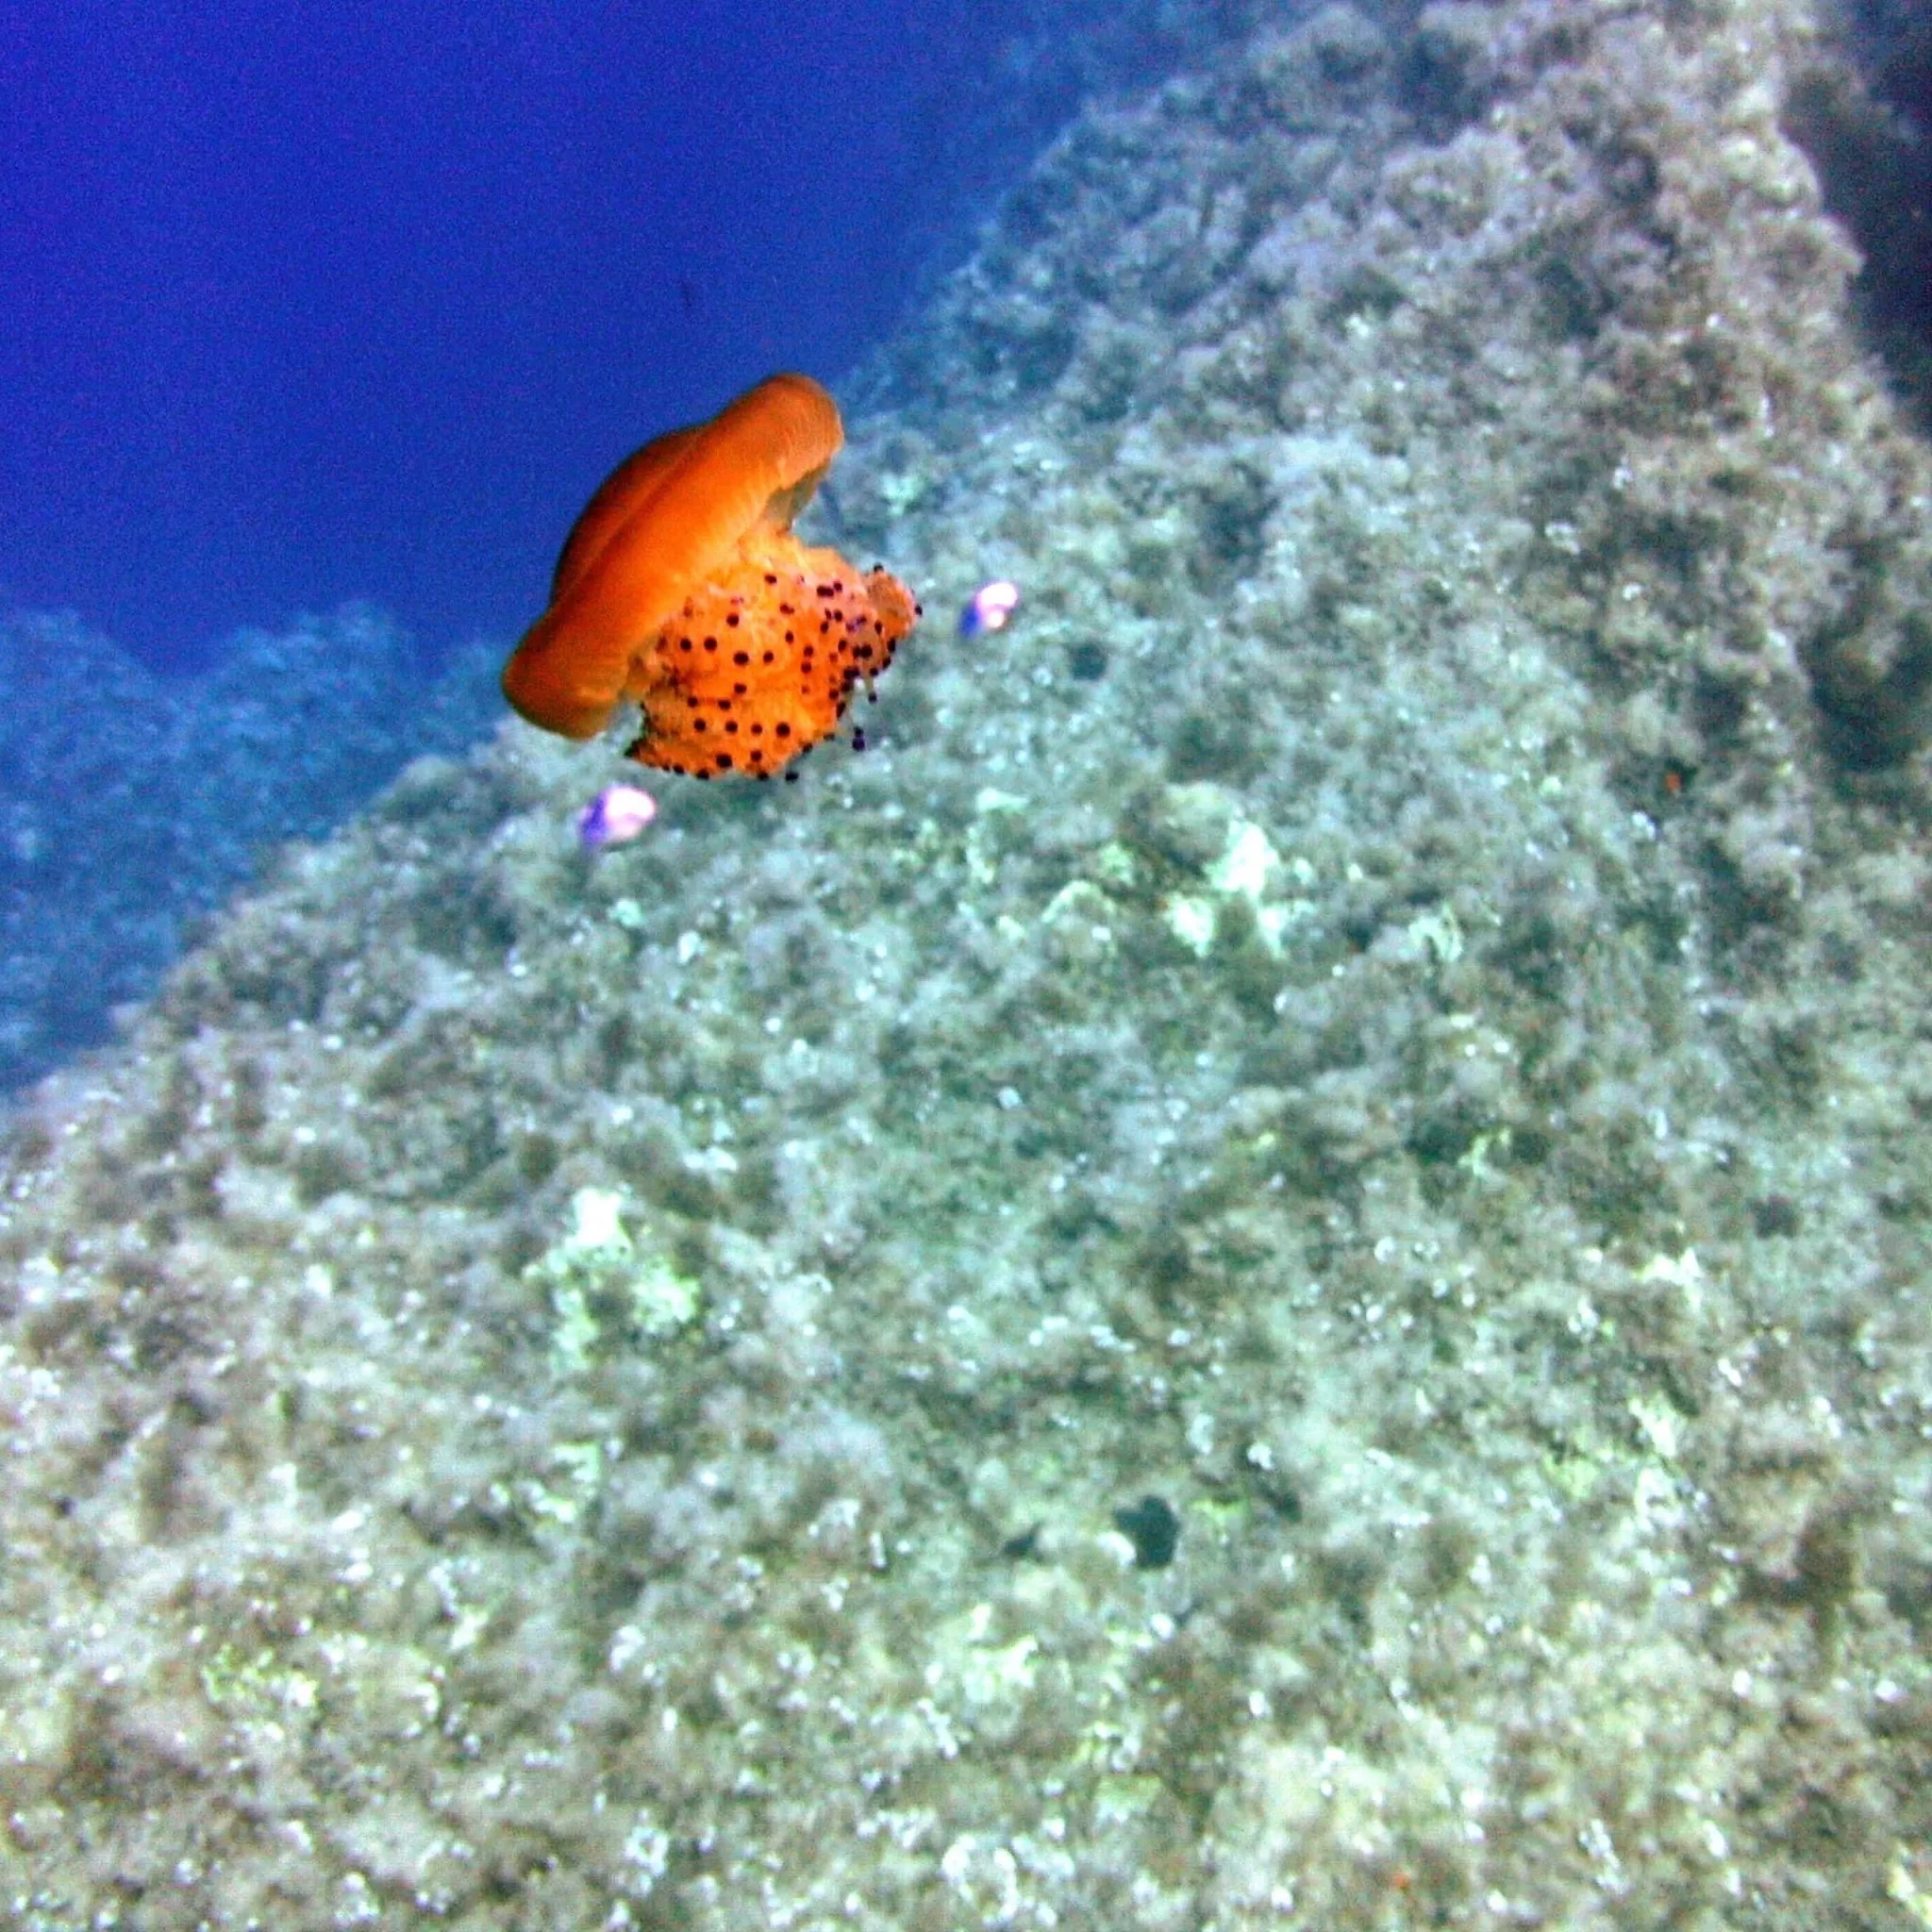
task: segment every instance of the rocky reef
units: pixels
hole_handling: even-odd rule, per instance
[[[113,1009],[151,995],[186,940],[286,840],[323,836],[360,808],[415,755],[458,751],[487,736],[500,711],[493,663],[472,648],[427,675],[408,639],[374,609],[351,606],[276,633],[243,631],[201,677],[160,677],[68,614],[17,612],[0,618],[0,674],[9,699],[0,722],[0,1097],[110,1035]]]
[[[919,325],[868,370],[822,531],[891,561],[941,614],[992,575],[1024,587],[1020,618],[968,643],[929,620],[883,685],[864,757],[821,747],[798,787],[680,787],[637,843],[586,854],[570,817],[612,764],[513,724],[466,761],[431,759],[218,922],[117,1050],[46,1085],[6,1149],[0,1873],[20,1925],[612,1927],[1905,1926],[1932,1921],[1932,1510],[1926,685],[1932,682],[1932,455],[1851,291],[1859,260],[1788,116],[1860,84],[1797,0],[1530,0],[1284,15],[1200,70],[1070,128]]]

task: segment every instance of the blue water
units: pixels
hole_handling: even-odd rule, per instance
[[[437,654],[477,633],[512,636],[531,619],[558,541],[591,485],[631,446],[784,365],[836,379],[895,321],[915,287],[1076,101],[1078,51],[1021,0],[884,0],[524,5],[508,0],[400,10],[294,0],[105,3],[0,6],[0,601],[68,609],[156,666],[195,665],[233,628],[369,597]]]

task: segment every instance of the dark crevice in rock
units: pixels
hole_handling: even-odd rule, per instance
[[[1897,385],[1924,425],[1932,431],[1932,25],[1917,25],[1888,40],[1860,35],[1850,58],[1829,57],[1795,75],[1785,106],[1784,125],[1817,169],[1827,206],[1849,227],[1865,259],[1854,288],[1862,321]]]

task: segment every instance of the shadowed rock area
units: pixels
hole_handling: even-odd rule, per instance
[[[211,671],[192,679],[160,677],[71,617],[21,613],[0,620],[0,673],[9,698],[0,727],[0,1096],[109,1037],[113,1009],[150,996],[190,936],[289,839],[324,836],[367,803],[415,755],[459,751],[486,737],[500,710],[493,658],[463,653],[438,676],[425,676],[407,638],[375,611],[351,607],[281,633],[242,632]]]

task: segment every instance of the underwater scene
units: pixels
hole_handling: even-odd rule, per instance
[[[948,77],[874,170],[898,225],[819,268],[877,285],[848,324],[769,322],[766,282],[673,276],[634,397],[541,384],[462,433],[511,499],[492,525],[322,543],[367,573],[289,624],[310,538],[260,514],[276,577],[111,562],[114,516],[74,522],[103,575],[59,588],[22,510],[0,630],[0,1923],[45,1932],[367,1927],[1398,1932],[1403,1927],[1872,1928],[1932,1926],[1932,30],[1914,0],[1273,0],[1203,7],[1013,4],[981,50],[962,9],[918,5],[891,60]],[[230,623],[222,597],[265,600],[230,645],[184,665],[142,631]],[[505,291],[525,369],[543,359],[536,296]]]

